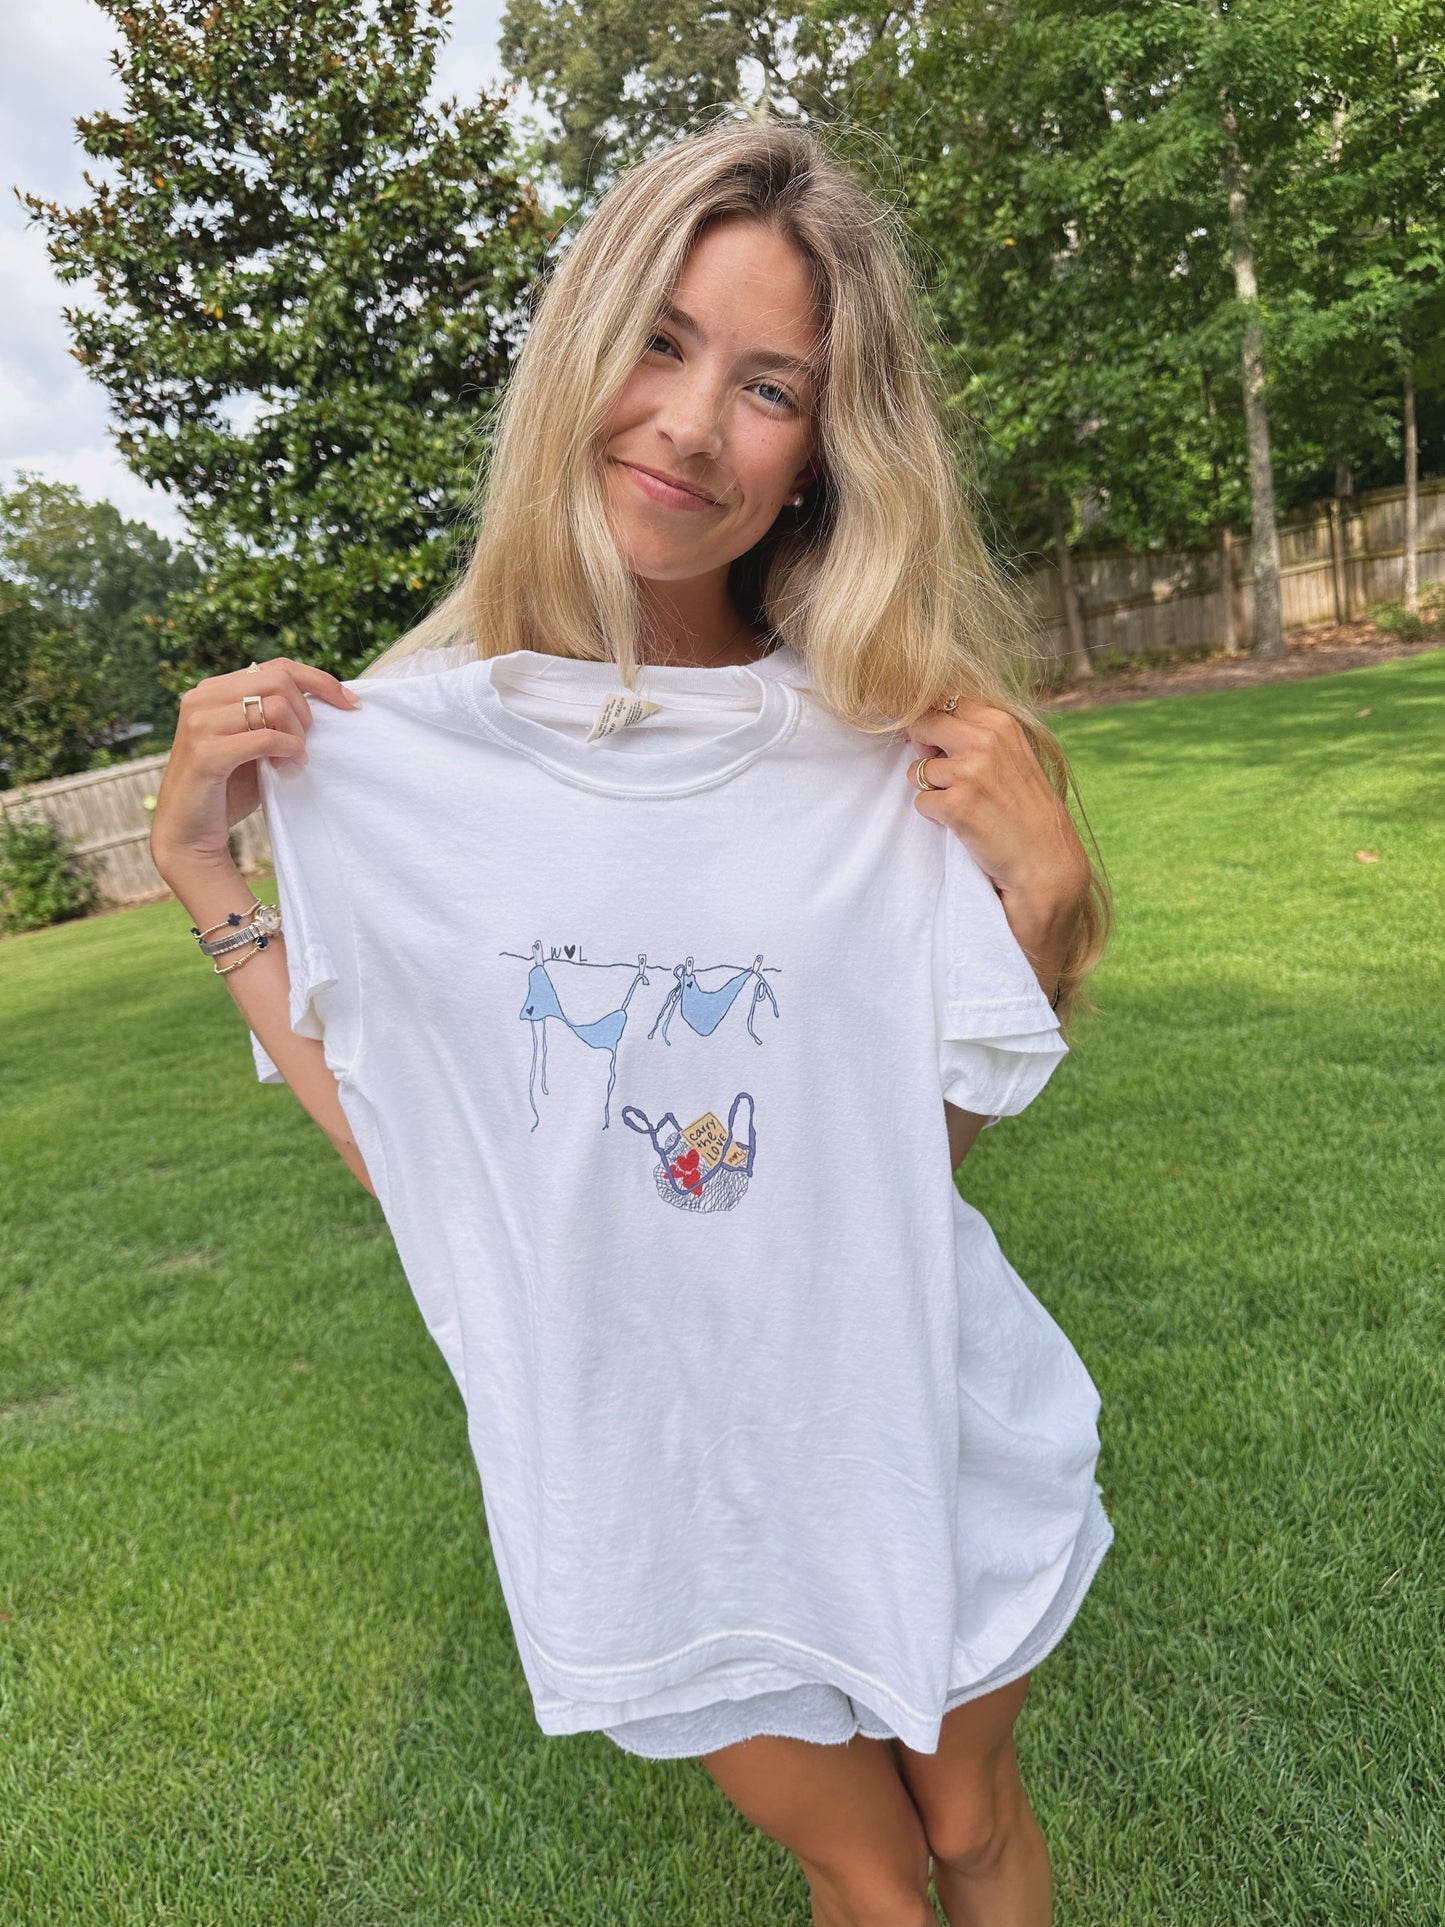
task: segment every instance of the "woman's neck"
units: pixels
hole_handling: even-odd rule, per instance
[[[675,584],[639,580],[643,625],[638,649],[642,661],[677,666],[722,666],[751,663],[769,651],[770,639],[741,615],[727,595],[725,576]]]

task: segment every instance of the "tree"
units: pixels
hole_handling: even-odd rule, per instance
[[[1311,229],[1293,185],[1314,166],[1330,135],[1330,87],[1317,14],[1301,0],[1114,1],[1081,11],[1071,0],[944,0],[924,8],[868,85],[910,170],[910,202],[940,269],[934,296],[961,374],[959,394],[982,422],[985,481],[1023,539],[1043,546],[1055,497],[1097,503],[1099,531],[1141,546],[1221,535],[1245,501],[1255,530],[1257,645],[1262,654],[1280,646],[1274,452],[1269,439],[1278,365],[1298,365],[1317,318],[1301,267]]]
[[[22,473],[13,489],[0,496],[0,755],[11,781],[33,781],[90,767],[95,751],[127,723],[147,722],[161,735],[173,725],[177,698],[163,686],[160,673],[171,598],[193,586],[198,576],[193,559],[145,524],[125,520],[110,503],[86,503],[77,490]]]
[[[97,670],[88,664],[73,632],[54,626],[8,581],[0,576],[0,788],[37,781],[86,769],[97,745],[122,721]]]
[[[1058,4],[988,5],[962,1],[929,10],[916,37],[905,39],[906,65],[886,76],[874,71],[864,98],[906,162],[910,213],[931,262],[932,300],[948,345],[958,404],[979,423],[980,475],[990,502],[1014,541],[1030,548],[1056,547],[1086,500],[1098,532],[1141,545],[1194,538],[1218,514],[1218,460],[1200,404],[1200,324],[1223,294],[1215,265],[1198,238],[1207,213],[1197,165],[1159,154],[1161,125],[1149,112],[1150,93],[1179,61],[1157,33],[1144,50],[1127,17],[1114,8],[1064,21]]]
[[[1230,262],[1241,319],[1240,347],[1246,435],[1249,458],[1254,586],[1254,655],[1268,659],[1284,655],[1279,548],[1268,409],[1265,393],[1266,367],[1246,164],[1243,154],[1230,60],[1227,54],[1220,58],[1216,86],[1221,135],[1219,161],[1226,202]],[[1227,24],[1222,0],[1208,0],[1217,35]],[[1232,29],[1236,17],[1231,13],[1227,22]]]
[[[620,163],[681,130],[702,110],[740,98],[742,66],[754,47],[751,16],[766,15],[766,9],[677,8],[659,0],[588,0],[510,0],[502,18],[500,58],[562,126],[560,135],[543,143],[543,157],[555,170],[565,191],[580,195],[615,172]]]
[[[504,97],[427,104],[449,0],[322,0],[301,12],[279,0],[97,0],[119,29],[124,109],[77,121],[86,152],[111,168],[76,209],[24,196],[62,280],[93,279],[98,305],[65,310],[76,357],[108,391],[122,454],[137,475],[181,498],[205,572],[195,593],[178,599],[170,648],[176,684],[278,651],[345,672],[408,626],[447,583],[495,398],[525,324],[525,298],[545,259],[545,220],[534,193],[512,167]]]
[[[752,0],[708,1],[682,6],[647,0],[507,0],[499,49],[507,69],[521,79],[561,126],[560,135],[543,143],[541,153],[566,192],[582,198],[595,194],[623,167],[699,124],[709,110],[731,106],[788,118],[833,122],[845,115],[852,65],[906,18],[907,9],[881,10],[875,17],[808,3],[779,9]]]
[[[1437,0],[1357,0],[1330,15],[1331,71],[1336,97],[1329,162],[1310,184],[1329,230],[1321,271],[1330,274],[1338,287],[1330,312],[1337,338],[1330,347],[1353,349],[1356,392],[1375,405],[1363,437],[1399,448],[1405,472],[1404,601],[1411,613],[1418,608],[1418,465],[1417,383],[1422,374],[1431,392],[1439,395],[1445,362],[1445,103],[1441,87],[1445,10]],[[1399,398],[1398,439],[1387,400]]]

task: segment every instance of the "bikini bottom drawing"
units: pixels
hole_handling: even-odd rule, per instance
[[[660,1198],[680,1209],[693,1212],[727,1210],[737,1204],[748,1188],[755,1156],[754,1108],[752,1095],[742,1090],[734,1098],[725,1124],[710,1110],[684,1128],[670,1111],[653,1124],[637,1106],[624,1105],[621,1116],[629,1128],[650,1138],[657,1160],[653,1174]],[[739,1111],[746,1104],[745,1133],[738,1130]]]

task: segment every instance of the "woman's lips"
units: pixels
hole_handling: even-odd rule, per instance
[[[626,461],[619,461],[618,465],[626,471],[640,490],[652,500],[670,507],[686,510],[710,510],[718,506],[715,502],[664,480],[650,472]]]

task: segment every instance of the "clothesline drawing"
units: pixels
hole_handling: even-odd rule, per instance
[[[639,984],[650,985],[647,953],[640,952],[635,962],[609,963],[583,958],[580,943],[545,949],[539,937],[526,953],[503,950],[497,954],[529,963],[527,990],[518,1018],[532,1025],[532,1054],[528,1089],[534,1132],[541,1122],[536,1102],[537,1086],[547,1096],[547,1021],[557,1020],[587,1047],[608,1053],[609,1070],[602,1129],[610,1128],[610,1099],[616,1080],[617,1053],[626,1028],[629,1004]],[[648,1034],[651,1039],[661,1026],[663,1043],[670,1044],[667,1028],[675,1014],[701,1038],[714,1034],[747,983],[754,984],[746,1026],[755,1043],[763,1043],[753,1028],[753,1016],[759,1002],[770,1002],[775,1018],[780,1015],[776,999],[763,971],[778,972],[778,966],[765,966],[760,952],[749,966],[722,964],[698,967],[690,954],[681,965],[672,966],[673,985]],[[581,1022],[568,1016],[549,970],[558,965],[571,969],[633,969],[633,977],[619,1005],[596,1019]],[[700,975],[728,971],[725,981],[709,990],[698,981]]]

